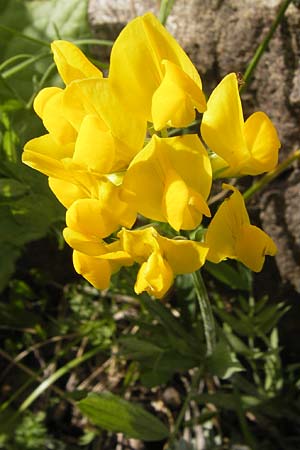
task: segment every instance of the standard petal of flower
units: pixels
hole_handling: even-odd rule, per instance
[[[146,122],[140,119],[130,112],[127,104],[123,104],[112,90],[107,79],[90,79],[73,82],[65,89],[64,102],[65,113],[75,129],[79,131],[83,120],[88,115],[98,116],[100,130],[109,130],[114,140],[115,152],[113,170],[119,170],[126,167],[133,158],[143,146],[146,130]]]
[[[24,163],[48,176],[58,178],[69,179],[70,177],[66,172],[66,170],[62,160],[72,158],[74,150],[74,144],[62,145],[58,144],[52,137],[50,134],[46,134],[37,138],[32,139],[25,144],[22,156],[22,160]]]
[[[209,248],[207,259],[212,262],[217,263],[227,258],[236,258],[237,254],[236,249],[236,243],[243,226],[250,224],[248,214],[246,210],[243,198],[237,189],[229,185],[223,184],[223,188],[232,190],[233,194],[223,202],[214,216],[209,225],[206,233],[205,242]]]
[[[226,199],[220,207],[209,225],[206,235],[205,242],[209,247],[207,258],[210,261],[217,263],[227,258],[237,259],[242,262],[253,271],[257,272],[261,270],[265,259],[265,255],[275,255],[276,251],[276,246],[270,237],[264,232],[255,226],[251,225],[249,219],[242,196],[238,190],[232,186],[228,185],[223,185],[224,188],[231,189],[233,193],[230,198]]]
[[[68,181],[50,177],[48,181],[50,188],[54,194],[63,205],[68,209],[74,201],[82,198],[86,198],[88,195],[87,191],[80,186]]]
[[[158,235],[157,239],[159,243],[162,253],[167,260],[174,274],[178,274],[191,273],[199,269],[204,265],[208,251],[208,246],[202,243],[188,240],[170,239]]]
[[[251,225],[244,225],[239,235],[237,240],[236,247],[237,259],[240,261],[253,271],[257,272],[261,271],[265,260],[265,255],[275,256],[277,250],[276,246],[271,238],[262,230],[255,226]]]
[[[92,64],[77,46],[72,43],[68,41],[60,40],[52,41],[51,48],[54,58],[59,74],[67,86],[70,83],[75,80],[93,77],[97,77],[102,78],[102,73],[97,67]]]
[[[195,109],[202,113],[206,108],[206,101],[202,89],[179,67],[170,61],[165,60],[162,63],[165,69],[165,75],[160,85],[153,95],[152,102],[152,116],[154,127],[157,131],[168,125],[175,127],[184,127],[189,125],[195,118]]]
[[[68,227],[63,230],[63,235],[65,240],[69,246],[78,251],[87,255],[93,256],[97,256],[102,255],[105,251],[105,245],[102,240],[92,235],[85,234],[74,230]]]
[[[77,273],[81,275],[95,287],[99,289],[105,289],[109,287],[111,274],[111,267],[108,261],[100,259],[96,257],[90,256],[79,252],[75,250],[73,253],[73,261],[74,267]]]
[[[137,276],[137,280],[134,288],[136,293],[139,294],[144,291],[145,291],[157,298],[162,298],[170,288],[173,282],[174,275],[172,270],[169,264],[162,256],[159,252],[155,252],[150,255],[148,260],[142,264]]]
[[[250,150],[252,158],[251,161],[246,169],[242,169],[242,173],[246,173],[252,175],[254,175],[273,170],[276,166],[278,162],[278,152],[281,144],[280,143],[276,129],[266,114],[262,112],[256,112],[249,117],[245,122],[244,129],[247,145]]]
[[[102,173],[109,173],[113,165],[115,157],[115,143],[110,131],[106,129],[103,131],[103,123],[99,120],[97,116],[87,115],[84,119],[79,130],[78,137],[75,144],[75,149],[73,157],[73,161],[83,167],[88,171]]]
[[[112,215],[104,214],[102,202],[97,199],[86,198],[77,200],[71,205],[66,214],[66,222],[68,227],[83,234],[95,237],[99,239],[109,236],[113,232],[119,227],[119,224]]]
[[[75,142],[77,135],[76,131],[64,115],[63,106],[63,101],[64,91],[58,88],[45,88],[36,96],[34,103],[34,108],[38,115],[42,118],[44,126],[58,144],[65,145]]]
[[[249,159],[249,153],[244,133],[244,123],[241,102],[238,90],[238,85],[236,75],[233,72],[225,77],[213,91],[207,103],[207,109],[203,115],[201,127],[201,134],[204,140],[209,147],[213,151],[222,158],[232,167],[239,167],[242,160]]]
[[[193,229],[201,222],[203,213],[210,218],[210,211],[204,199],[201,194],[190,188],[186,184],[178,174],[173,170],[169,170],[166,176],[164,193],[163,198],[163,210],[169,224],[177,231],[181,229]]]
[[[152,121],[151,109],[152,101],[152,96],[162,81],[164,76],[162,64],[162,60],[169,60],[183,70],[196,84],[201,89],[201,81],[196,69],[186,54],[176,41],[160,23],[152,13],[148,13],[143,16],[135,19],[128,24],[122,31],[116,40],[111,53],[111,60],[109,76],[110,81],[113,87],[120,97],[126,101],[130,108],[146,120]]]
[[[192,229],[200,223],[203,214],[211,215],[205,201],[210,191],[211,181],[211,167],[207,153],[196,135],[185,135],[180,137],[161,139],[154,135],[149,143],[133,160],[125,174],[123,184],[125,189],[134,193],[136,197],[132,201],[139,212],[150,219],[168,222],[176,229]],[[201,196],[204,202],[199,201]]]

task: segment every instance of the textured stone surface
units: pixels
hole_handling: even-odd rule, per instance
[[[281,0],[186,0],[177,0],[167,23],[167,27],[188,53],[200,72],[206,93],[209,93],[226,73],[234,71],[243,73],[255,50],[268,31],[280,4]],[[254,74],[253,80],[243,95],[244,112],[246,117],[254,111],[263,110],[271,117],[278,130],[282,144],[281,158],[300,146],[300,10],[292,3]],[[282,280],[292,284],[295,289],[300,292],[300,181],[299,171],[295,168],[267,188],[259,203],[261,220],[265,230],[271,234],[279,248],[276,260]],[[122,28],[130,19],[147,11],[158,12],[158,2],[153,0],[116,0],[112,2],[105,0],[90,0],[89,12],[90,21],[97,35],[102,38],[114,39]]]

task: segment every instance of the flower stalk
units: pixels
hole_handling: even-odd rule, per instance
[[[266,174],[255,183],[246,191],[245,191],[243,195],[245,202],[249,200],[256,193],[264,188],[269,183],[276,178],[290,166],[295,160],[300,160],[300,148],[292,153],[272,171]]]
[[[256,67],[267,48],[279,24],[280,24],[285,13],[292,0],[285,0],[281,5],[278,12],[276,17],[265,38],[258,47],[245,72],[243,76],[244,84],[240,88],[240,92],[242,92],[247,84],[248,84],[256,68]]]
[[[200,309],[204,328],[204,332],[206,341],[207,349],[207,356],[209,356],[213,353],[216,343],[216,335],[215,324],[212,310],[211,305],[205,285],[201,274],[199,270],[197,272],[193,272],[192,275],[194,286]]]

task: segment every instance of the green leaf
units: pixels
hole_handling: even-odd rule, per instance
[[[231,264],[227,261],[221,262],[216,264],[206,261],[204,268],[214,277],[219,281],[230,287],[231,289],[238,290],[244,290],[249,291],[251,287],[251,277],[248,272],[246,268],[239,268],[242,266],[238,266],[239,270],[234,269]]]
[[[6,199],[11,199],[20,197],[24,195],[28,190],[27,186],[18,181],[14,179],[8,178],[4,179],[0,179],[0,201],[2,199],[1,198]]]
[[[243,371],[244,369],[238,361],[235,356],[230,350],[228,346],[224,340],[220,340],[216,346],[211,356],[207,357],[207,368],[210,373],[224,379],[229,378],[233,374],[237,372]]]
[[[157,418],[145,410],[139,405],[127,401],[108,392],[107,393],[97,394],[92,393],[78,403],[79,408],[83,414],[87,416],[90,421],[96,425],[106,430],[114,432],[121,432],[129,437],[146,441],[157,441],[162,440],[168,437],[169,432],[165,425]]]

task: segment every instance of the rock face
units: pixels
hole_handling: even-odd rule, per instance
[[[244,72],[256,49],[267,33],[275,17],[282,0],[200,0],[176,0],[166,26],[187,52],[198,69],[202,78],[205,91],[208,95],[224,75],[230,72]],[[300,146],[300,10],[299,3],[293,2],[289,7],[268,48],[255,71],[252,81],[244,92],[243,97],[244,112],[246,117],[254,111],[261,110],[268,114],[277,128],[282,143],[281,159]],[[296,291],[300,294],[300,171],[296,166],[265,189],[264,194],[254,200],[258,207],[263,228],[270,234],[278,245],[277,266],[283,281],[291,284]],[[158,14],[158,0],[116,0],[112,2],[105,0],[90,0],[89,9],[89,20],[98,38],[115,39],[123,26],[134,17],[150,11]],[[107,54],[101,54],[102,58],[108,58]]]

